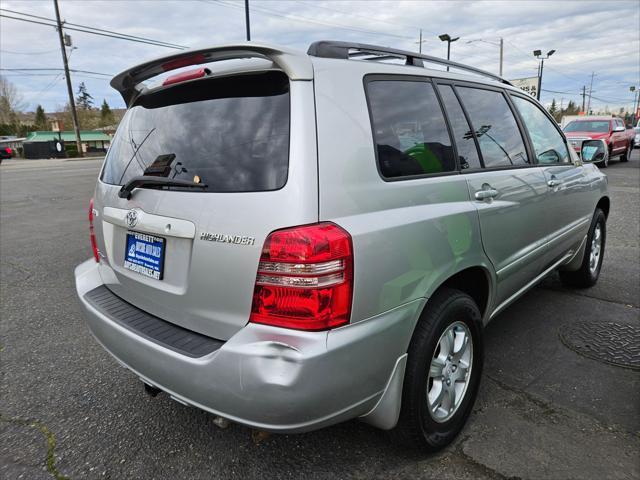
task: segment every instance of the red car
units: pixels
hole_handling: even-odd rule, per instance
[[[610,159],[615,156],[619,156],[620,161],[625,162],[629,160],[633,147],[635,135],[634,130],[626,128],[622,119],[609,117],[585,117],[585,118],[572,121],[564,127],[564,132],[569,142],[579,155],[582,143],[582,141],[592,139],[604,139],[608,146],[609,154],[602,163],[597,165],[601,167],[607,167]]]
[[[1,163],[3,159],[8,159],[12,158],[13,151],[10,147],[0,146],[0,163]]]

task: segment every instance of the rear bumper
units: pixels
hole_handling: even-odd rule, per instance
[[[249,323],[215,351],[196,358],[182,354],[136,333],[111,318],[85,298],[87,293],[103,285],[96,263],[91,259],[78,266],[75,271],[77,291],[91,332],[109,353],[146,383],[161,389],[180,401],[242,424],[265,430],[283,432],[300,432],[312,430],[370,413],[384,393],[398,360],[406,351],[422,300],[411,302],[368,320],[327,332],[302,332]]]

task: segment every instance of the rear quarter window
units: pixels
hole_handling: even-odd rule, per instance
[[[257,74],[202,80],[180,84],[142,96],[126,113],[120,124],[107,156],[101,179],[107,184],[122,185],[134,177],[149,174],[151,165],[156,161],[155,175],[192,181],[196,176],[209,187],[204,192],[243,192],[277,190],[285,185],[288,173],[290,100],[288,78],[282,72],[268,72]],[[162,173],[158,172],[156,159],[174,157]]]
[[[452,145],[442,111],[431,83],[424,81],[398,80],[371,80],[366,83],[366,88],[379,170],[384,178],[393,178],[443,173],[457,171]]]

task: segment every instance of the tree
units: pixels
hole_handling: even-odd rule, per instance
[[[551,105],[548,110],[551,115],[555,118],[558,112],[557,104],[556,103],[555,98],[553,98],[552,101]]]
[[[109,126],[114,124],[115,122],[114,116],[108,104],[104,98],[100,110],[100,126],[103,127]]]
[[[81,82],[78,89],[76,100],[76,104],[78,109],[85,110],[91,110],[93,107],[93,98],[88,92],[84,82]]]
[[[38,105],[36,110],[35,119],[35,123],[34,125],[37,130],[48,130],[48,124],[44,109],[41,105]]]
[[[22,97],[15,86],[4,77],[0,76],[0,124],[12,125],[16,130],[19,123],[16,113],[22,110],[25,105]]]

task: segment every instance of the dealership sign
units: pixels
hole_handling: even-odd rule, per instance
[[[535,98],[537,97],[538,81],[538,77],[527,77],[529,78],[524,78],[509,80],[512,85],[521,89]]]

